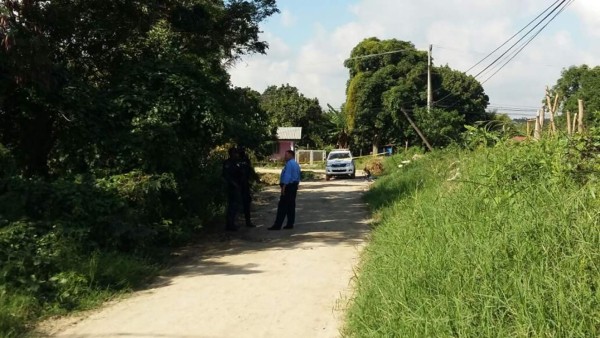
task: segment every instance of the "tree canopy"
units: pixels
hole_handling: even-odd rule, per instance
[[[167,171],[178,165],[197,165],[210,148],[240,135],[238,121],[256,117],[256,109],[243,109],[244,105],[232,105],[244,94],[232,89],[225,66],[245,54],[266,52],[268,45],[259,38],[259,23],[277,11],[274,0],[231,1],[177,0],[129,1],[82,0],[76,1],[26,1],[4,0],[0,6],[0,142],[13,152],[25,174],[46,176],[64,171],[84,171],[92,167],[125,170],[141,167],[145,170]],[[159,154],[169,154],[169,161]]]
[[[73,310],[108,290],[132,288],[154,270],[150,267],[167,257],[171,249],[188,241],[197,230],[214,223],[225,201],[220,176],[224,146],[234,143],[251,148],[264,144],[272,135],[267,114],[260,106],[260,94],[247,88],[233,88],[226,68],[243,55],[266,52],[268,45],[260,37],[259,23],[277,11],[274,0],[0,0],[0,263],[0,336],[16,336],[26,329],[30,320],[50,309],[54,311]]]
[[[263,93],[260,100],[260,106],[267,112],[270,122],[271,128],[284,127],[302,127],[302,139],[299,145],[314,147],[323,147],[328,133],[328,121],[319,103],[318,99],[305,97],[297,88],[288,84],[279,86],[269,86]]]
[[[427,114],[422,112],[418,113],[418,108],[426,106],[427,94],[427,52],[417,50],[412,43],[395,39],[385,40],[370,38],[364,40],[354,47],[345,65],[349,70],[350,78],[347,85],[347,100],[345,104],[348,124],[354,146],[367,151],[371,145],[375,147],[386,144],[403,144],[405,139],[413,143],[421,143],[401,112],[401,108],[407,110],[420,126],[434,134],[444,135],[437,139],[436,145],[444,145],[457,138],[464,129],[463,123],[470,124],[488,117],[485,111],[489,100],[480,83],[472,77],[448,67],[434,67],[432,78],[435,110]],[[438,126],[444,130],[437,130]]]
[[[592,67],[585,65],[575,66],[563,70],[561,76],[552,89],[554,93],[558,92],[563,111],[570,111],[575,114],[578,110],[578,99],[584,100],[585,111],[589,113],[585,116],[587,121],[593,120],[596,123],[600,122],[600,97],[598,94],[600,91],[600,66]]]

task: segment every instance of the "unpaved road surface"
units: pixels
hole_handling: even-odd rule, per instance
[[[343,323],[343,311],[351,291],[351,283],[356,265],[368,231],[368,214],[361,198],[368,186],[363,179],[302,183],[298,194],[297,207],[297,221],[295,230],[267,231],[275,217],[278,189],[271,188],[261,194],[261,202],[253,216],[258,228],[244,228],[234,234],[221,237],[220,242],[188,248],[188,258],[184,264],[173,269],[150,288],[122,301],[110,305],[65,327],[55,328],[45,336],[73,338],[126,337],[236,337],[338,337]]]

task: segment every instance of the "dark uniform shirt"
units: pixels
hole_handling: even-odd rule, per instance
[[[235,188],[239,188],[240,184],[241,184],[242,174],[241,170],[237,162],[230,158],[223,162],[222,172],[222,176],[227,183],[227,187],[230,189]]]
[[[241,181],[244,186],[248,186],[253,178],[253,174],[254,174],[252,166],[249,158],[247,157],[243,157],[238,161],[238,166],[240,170],[241,176]]]

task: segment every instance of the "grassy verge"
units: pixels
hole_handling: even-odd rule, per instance
[[[431,154],[400,169],[396,169],[378,181],[367,197],[379,220],[361,266],[354,302],[349,310],[345,334],[356,337],[436,337],[459,336],[486,337],[594,337],[600,334],[600,218],[597,195],[600,185],[593,179],[582,180],[575,175],[574,167],[567,159],[567,144],[564,140],[545,143],[500,147],[476,152],[449,151]]]

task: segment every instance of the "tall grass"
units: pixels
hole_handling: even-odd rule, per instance
[[[550,141],[543,143],[497,147],[476,152],[449,151],[432,154],[382,178],[366,197],[378,214],[379,220],[361,266],[354,302],[349,310],[346,332],[347,336],[364,337],[595,337],[600,336],[600,201],[597,196],[600,185],[592,182],[581,183],[572,179],[572,167],[566,159],[566,141]]]

